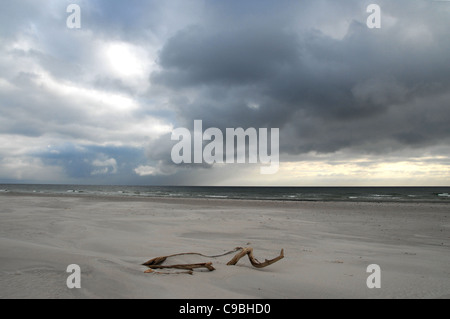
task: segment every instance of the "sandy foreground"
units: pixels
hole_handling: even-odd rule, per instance
[[[1,194],[0,202],[0,298],[268,298],[450,298],[450,208],[449,204],[309,202],[285,202],[187,199],[155,199],[67,196],[40,196]],[[216,258],[208,258],[197,256],[182,256],[169,259],[165,264],[213,262],[214,272],[196,270],[194,274],[169,275],[145,274],[146,267],[140,265],[151,258],[185,252],[197,252],[208,255],[217,255],[233,249],[238,246],[250,246],[254,248],[255,257],[261,261],[276,257],[284,247],[285,259],[263,269],[255,269],[245,257],[235,266],[225,265],[235,254]],[[69,275],[66,271],[69,264],[78,264],[81,269],[81,289],[69,289],[65,283]],[[366,282],[368,277],[367,266],[377,264],[381,269],[381,289],[368,289]]]

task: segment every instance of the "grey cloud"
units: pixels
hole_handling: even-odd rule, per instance
[[[50,146],[45,150],[28,155],[31,155],[41,159],[47,165],[62,167],[67,176],[73,180],[77,180],[94,181],[100,178],[109,183],[122,183],[130,181],[130,177],[134,175],[133,171],[135,167],[145,160],[144,152],[140,148],[127,147],[84,145],[77,145],[70,143],[66,143],[60,145]]]
[[[280,67],[294,63],[298,55],[295,35],[272,28],[263,28],[259,27],[242,30],[238,29],[226,30],[219,32],[211,33],[199,27],[193,27],[183,30],[167,42],[160,55],[160,64],[164,69],[163,73],[153,75],[154,82],[176,86],[186,87],[204,84],[211,85],[244,85],[248,83],[254,83],[269,76]]]
[[[174,106],[182,124],[188,126],[196,119],[204,119],[205,126],[224,127],[281,127],[282,151],[290,153],[321,152],[333,152],[346,148],[352,148],[382,152],[405,147],[423,147],[445,143],[450,137],[445,118],[449,119],[448,99],[450,90],[450,46],[441,25],[449,25],[448,20],[432,24],[436,10],[416,21],[419,25],[425,23],[435,37],[431,43],[419,33],[418,38],[406,39],[405,34],[412,23],[407,24],[399,11],[398,24],[390,28],[372,31],[362,22],[354,21],[343,39],[334,39],[316,30],[307,28],[296,33],[276,25],[267,25],[263,28],[245,23],[226,29],[218,28],[192,27],[181,31],[167,42],[160,54],[159,63],[162,70],[151,75],[152,83],[170,88],[175,95],[187,95],[195,89],[196,95],[185,103]],[[260,108],[251,109],[248,103],[256,103]],[[420,41],[428,43],[427,47],[419,46]]]

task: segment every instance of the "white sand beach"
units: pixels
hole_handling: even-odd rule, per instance
[[[269,298],[450,298],[450,209],[449,204],[399,203],[299,202],[188,199],[152,199],[144,198],[23,195],[6,193],[0,195],[0,298]],[[168,260],[165,264],[212,262],[216,271],[197,270],[192,274],[145,274],[146,267],[140,264],[154,257],[186,252],[197,252],[207,255],[217,255],[238,247],[252,246],[259,261],[276,257],[284,248],[285,258],[266,268],[256,270],[245,257],[235,266],[225,265],[234,255],[212,258],[193,256],[179,256]],[[81,289],[69,289],[65,283],[69,274],[65,270],[72,263],[81,267]],[[366,271],[371,263],[381,266],[381,289],[369,289],[365,283],[369,275]]]

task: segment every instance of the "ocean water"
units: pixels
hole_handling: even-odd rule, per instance
[[[370,202],[435,202],[450,203],[450,187],[200,187],[166,186],[162,187],[154,186],[107,186],[63,185],[36,185],[0,184],[0,195],[4,193],[53,194],[69,194],[79,196],[119,196],[142,197],[163,197],[225,199],[272,200],[291,201],[352,201],[357,202],[361,201]]]

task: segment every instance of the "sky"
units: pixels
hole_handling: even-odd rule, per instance
[[[247,186],[450,186],[450,2],[425,0],[338,0],[175,0],[125,1],[103,0],[2,1],[0,13],[0,183],[24,183]],[[279,170],[274,174],[260,174],[261,163],[251,164],[227,163],[175,164],[170,154],[176,142],[170,138],[175,128],[193,129],[195,120],[202,120],[203,128],[217,128],[223,132],[228,128],[279,128]],[[381,28],[368,28],[367,21],[371,14],[366,9],[372,3],[379,4]],[[66,10],[72,3],[80,7],[80,28],[70,28],[67,23],[75,12]]]

